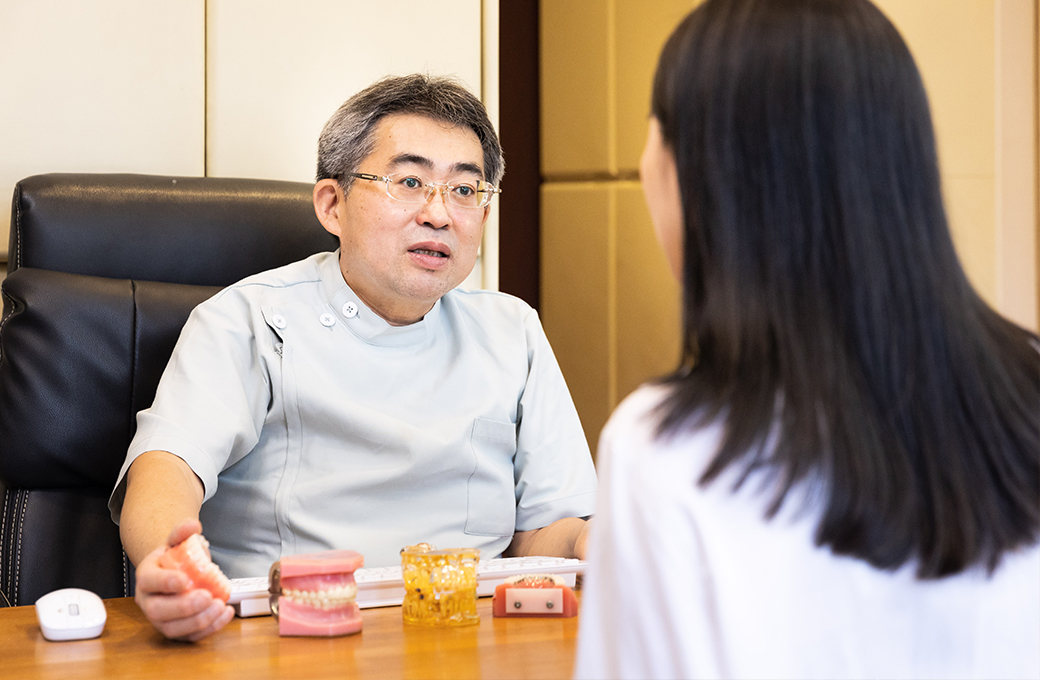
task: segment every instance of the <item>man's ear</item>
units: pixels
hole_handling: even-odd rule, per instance
[[[324,179],[317,182],[313,190],[313,203],[317,217],[326,230],[337,237],[341,235],[341,225],[339,219],[339,213],[343,208],[345,199],[337,181],[333,179]]]

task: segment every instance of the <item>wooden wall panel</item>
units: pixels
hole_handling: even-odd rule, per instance
[[[659,52],[676,25],[698,2],[687,0],[654,0],[645,3],[617,0],[615,7],[617,32],[616,37],[616,128],[618,167],[620,173],[634,176],[638,171],[639,161],[645,141],[648,122],[653,75],[656,69]]]
[[[611,358],[614,354],[613,326],[612,281],[614,207],[611,188],[601,182],[543,184],[541,230],[542,258],[541,279],[542,301],[540,314],[546,333],[566,379],[593,451],[600,431],[613,406],[616,380]]]
[[[569,176],[587,177],[610,174],[616,170],[616,161],[613,153],[611,92],[614,85],[612,78],[611,19],[608,0],[542,0],[540,7],[541,51],[541,100],[542,122],[541,155],[543,176],[554,179]]]
[[[663,251],[656,238],[639,182],[618,182],[615,187],[617,204],[616,217],[617,246],[616,270],[617,382],[615,401],[619,401],[648,379],[672,372],[679,364],[681,322],[680,289],[669,268]]]
[[[679,344],[678,286],[672,279],[656,241],[636,176],[647,129],[651,80],[659,51],[675,24],[695,5],[691,0],[541,0],[542,145],[543,199],[542,213],[541,300],[546,331],[557,352],[594,451],[602,425],[617,402],[644,381],[669,371],[676,365]],[[574,203],[562,198],[580,196]]]
[[[1036,254],[1038,220],[1035,196],[1037,180],[1036,156],[1022,149],[1036,148],[1036,2],[1032,0],[874,0],[902,33],[920,68],[930,101],[936,131],[947,211],[957,251],[972,283],[990,304],[1024,325],[1037,328],[1038,280]]]
[[[606,196],[610,224],[604,229],[602,208],[577,211],[558,200],[542,207],[544,226],[570,231],[542,244],[542,299],[553,300],[553,313],[545,317],[551,341],[578,352],[585,346],[600,348],[565,363],[565,377],[580,387],[579,407],[589,432],[601,421],[604,398],[612,407],[637,384],[673,367],[678,353],[679,293],[663,261],[634,181],[646,131],[652,75],[662,45],[682,16],[697,4],[694,0],[542,0],[542,106],[543,196],[565,192],[568,182],[588,180]],[[1037,221],[1037,9],[1035,0],[876,0],[903,35],[918,62],[932,104],[948,214],[958,253],[972,282],[991,304],[1023,325],[1037,328],[1040,238]],[[572,277],[593,270],[597,275],[580,280],[580,293],[572,296],[554,286],[579,285]],[[572,323],[597,309],[596,324]],[[604,251],[611,257],[597,266],[588,258]],[[590,284],[603,281],[597,292]]]

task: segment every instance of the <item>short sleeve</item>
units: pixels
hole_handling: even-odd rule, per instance
[[[514,464],[517,502],[516,530],[523,531],[538,529],[564,517],[584,517],[593,514],[595,508],[596,476],[586,437],[564,378],[535,311],[531,309],[524,322],[528,351],[528,378],[520,401],[516,459]]]
[[[240,290],[230,288],[198,306],[189,316],[158,386],[153,406],[138,413],[136,431],[109,502],[113,520],[118,523],[125,494],[125,476],[132,462],[143,453],[154,450],[167,451],[183,459],[203,482],[206,501],[214,495],[221,470],[248,454],[258,442],[270,399],[270,382],[267,353],[277,354],[278,337],[265,322],[259,306]]]

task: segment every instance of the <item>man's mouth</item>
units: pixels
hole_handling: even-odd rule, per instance
[[[447,254],[437,251],[425,249],[413,249],[408,252],[411,252],[423,255],[445,258],[448,257]]]

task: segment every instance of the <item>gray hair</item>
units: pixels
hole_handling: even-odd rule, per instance
[[[383,117],[399,113],[421,115],[459,127],[471,129],[477,135],[483,150],[484,179],[497,187],[504,173],[504,160],[499,140],[482,103],[454,78],[414,74],[405,76],[384,78],[352,96],[333,115],[324,126],[318,144],[317,180],[336,179],[346,192],[354,180],[347,174],[359,171],[360,163],[373,152],[375,142],[373,131]]]

